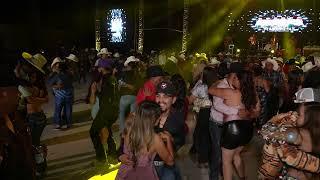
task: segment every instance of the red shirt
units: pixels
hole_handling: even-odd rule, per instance
[[[143,87],[139,89],[138,93],[136,97],[136,104],[140,104],[142,101],[146,100],[155,101],[156,97],[156,86],[151,82],[153,81],[149,80],[148,81],[144,83]],[[146,95],[145,92],[145,91],[149,91],[150,93],[150,95]]]

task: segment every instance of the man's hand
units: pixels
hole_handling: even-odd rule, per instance
[[[143,90],[145,96],[151,96],[152,94],[150,90],[151,89],[145,88]]]
[[[133,165],[133,161],[130,159],[128,155],[124,154],[122,154],[119,158],[120,162],[126,165],[130,165],[129,166]]]

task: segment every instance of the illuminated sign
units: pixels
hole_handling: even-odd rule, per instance
[[[113,9],[109,11],[107,15],[107,24],[108,38],[110,42],[124,42],[126,39],[126,18],[125,11],[122,9]]]
[[[256,12],[254,16],[249,22],[249,24],[257,33],[258,31],[263,32],[292,32],[290,33],[296,32],[300,32],[306,28],[311,22],[308,17],[304,16],[305,12],[304,12],[300,10],[297,11],[293,10],[285,10],[284,12],[280,12],[272,10],[268,11],[259,11],[257,14]]]

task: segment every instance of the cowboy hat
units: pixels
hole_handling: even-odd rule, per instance
[[[60,59],[62,58],[56,57],[51,64],[51,68],[53,68],[53,66],[57,63],[59,63],[64,62]]]
[[[124,63],[125,68],[127,66],[129,66],[127,65],[131,62],[137,62],[141,60],[138,59],[134,57],[136,56],[132,56],[128,57],[126,61]]]
[[[97,55],[99,56],[103,54],[110,55],[113,53],[109,52],[107,48],[102,48],[98,54]]]
[[[178,61],[174,56],[171,56],[167,59],[175,63],[179,62]]]
[[[279,66],[277,62],[276,61],[276,60],[269,58],[268,58],[264,61],[262,61],[262,65],[264,69],[266,65],[266,63],[271,63],[273,66],[273,70],[276,71],[279,69]]]
[[[308,62],[304,64],[301,69],[304,71],[302,72],[307,72],[317,66],[311,62]]]
[[[210,63],[208,63],[212,65],[216,65],[220,64],[220,60],[219,62],[216,57],[212,57],[211,59],[210,57]]]
[[[44,75],[45,73],[46,72],[42,69],[47,62],[46,58],[42,55],[38,53],[32,56],[32,55],[26,52],[23,52],[22,55],[23,58],[33,66],[43,73]]]
[[[117,52],[115,53],[114,53],[113,57],[115,58],[119,58],[120,56],[121,55]]]
[[[69,54],[69,56],[65,58],[67,59],[75,62],[79,62],[78,58],[73,54]]]
[[[279,57],[275,59],[277,61],[283,64],[283,58]]]

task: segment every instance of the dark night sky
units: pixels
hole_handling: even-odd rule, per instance
[[[94,27],[95,1],[85,0],[53,0],[55,1],[47,0],[30,0],[28,1],[23,1],[19,2],[15,1],[7,1],[6,4],[1,6],[0,11],[0,22],[1,30],[0,28],[2,43],[6,47],[14,48],[17,47],[48,47],[53,46],[58,41],[69,44],[69,43],[78,42],[91,45],[90,43],[90,39],[94,38]]]

